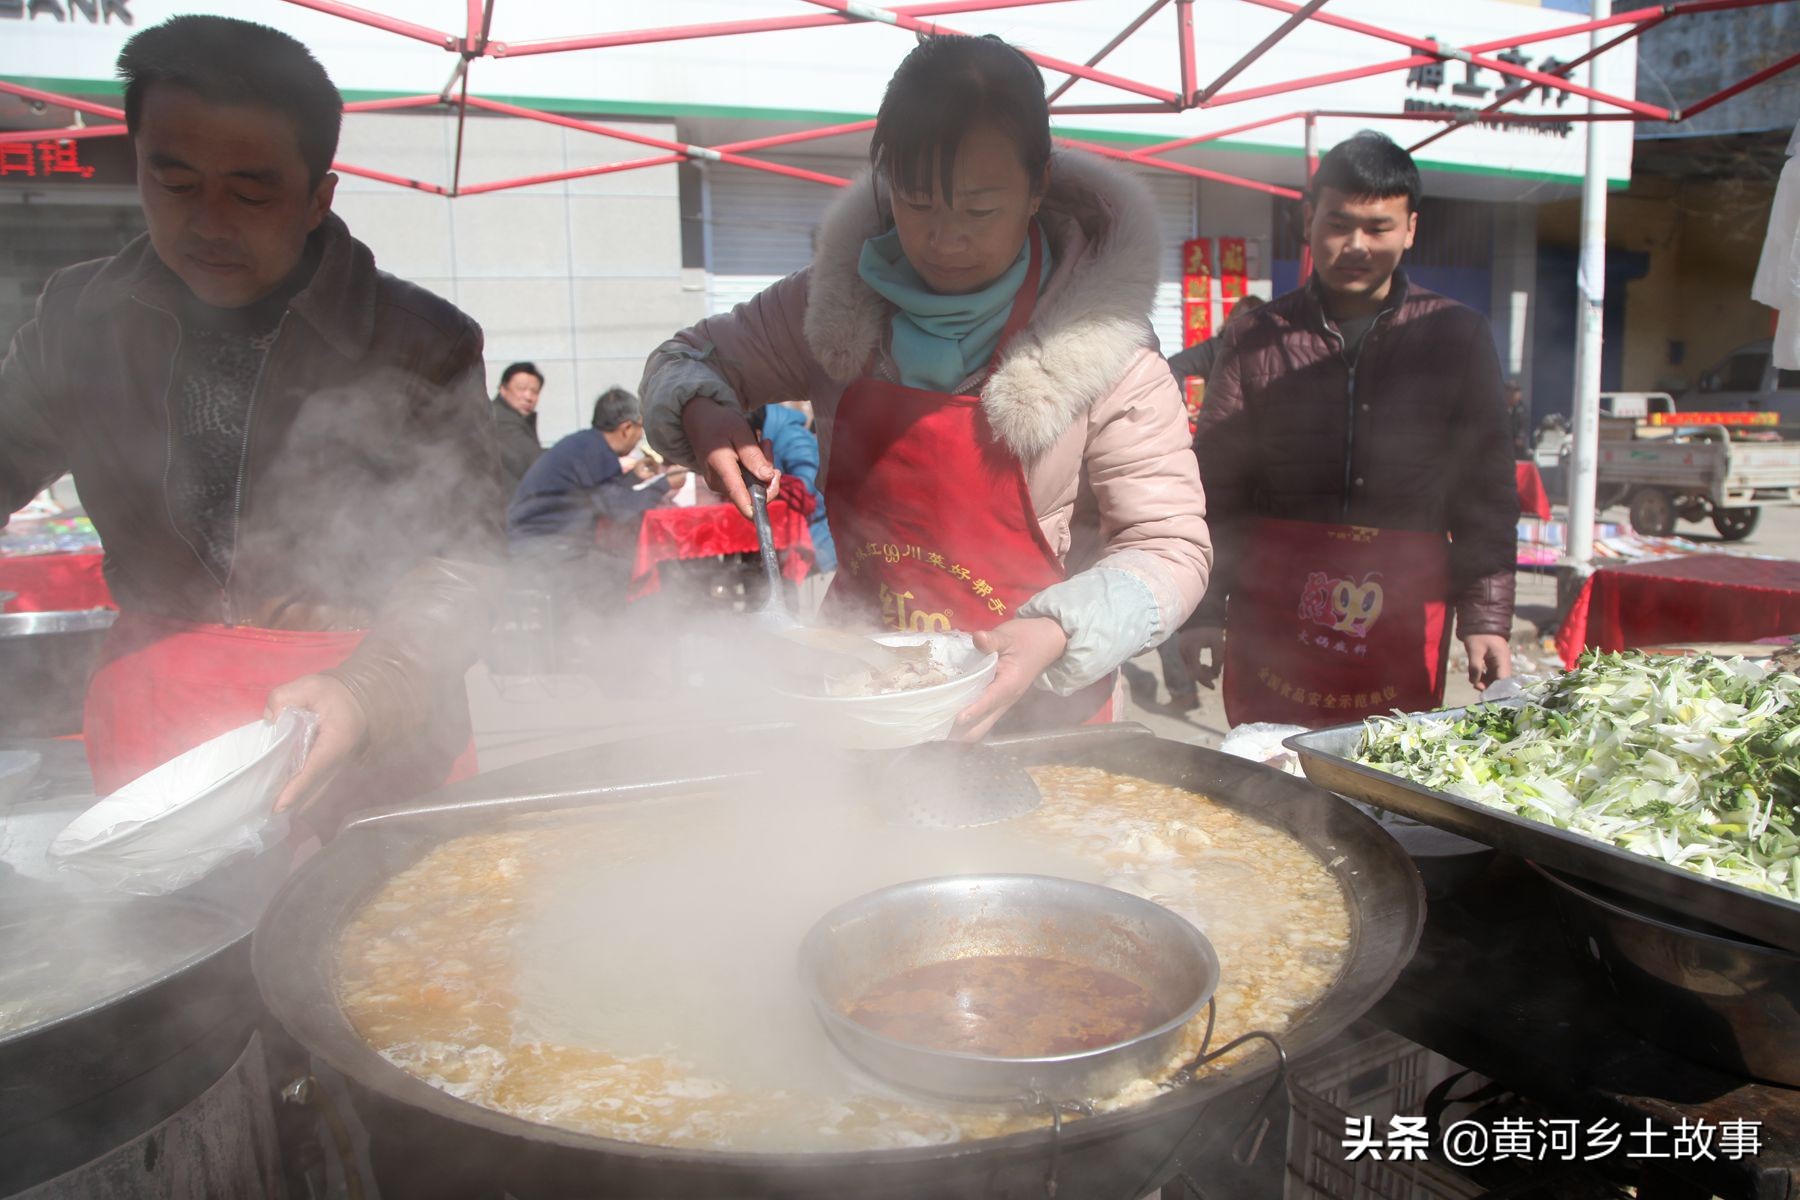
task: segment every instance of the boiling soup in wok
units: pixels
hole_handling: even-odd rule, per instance
[[[442,842],[382,885],[353,917],[337,947],[336,984],[343,1011],[362,1038],[399,1069],[470,1103],[564,1130],[665,1147],[767,1152],[841,1151],[959,1142],[1042,1126],[1046,1118],[1010,1107],[950,1106],[898,1092],[851,1068],[819,1026],[793,966],[801,938],[824,911],[885,885],[932,876],[981,872],[1046,874],[1119,888],[1160,902],[1202,929],[1220,958],[1215,1046],[1256,1028],[1280,1033],[1326,993],[1344,965],[1351,924],[1345,897],[1326,864],[1286,833],[1187,790],[1087,767],[1056,766],[1032,770],[1045,800],[1036,812],[991,826],[946,831],[891,828],[840,792],[813,801],[794,788],[761,796],[698,796],[528,816]],[[990,1048],[1034,1051],[1059,1038],[1110,1038],[1143,1020],[1131,995],[1108,996],[1109,981],[1063,978],[1080,1001],[1072,1011],[1039,1012]],[[1060,965],[993,962],[965,967],[955,985],[979,987],[1005,1006],[1057,979]],[[1190,1022],[1166,1064],[1113,1095],[1092,1098],[1103,1113],[1155,1098],[1200,1048],[1205,1014]],[[864,998],[871,1020],[910,1021],[905,997],[939,981],[915,974]]]

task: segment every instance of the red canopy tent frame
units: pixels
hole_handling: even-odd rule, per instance
[[[1462,47],[1413,36],[1322,11],[1328,0],[1241,0],[1286,16],[1270,34],[1205,86],[1198,86],[1192,0],[1155,0],[1084,64],[1025,50],[1041,68],[1066,77],[1050,94],[1053,115],[1168,113],[1217,108],[1395,71],[1459,61],[1516,82],[1484,109],[1466,112],[1363,112],[1307,108],[1135,149],[1064,137],[1059,142],[1113,159],[1293,199],[1302,199],[1302,191],[1171,160],[1171,153],[1252,130],[1298,121],[1307,126],[1307,180],[1315,168],[1312,131],[1319,117],[1436,122],[1445,127],[1413,144],[1414,151],[1469,125],[1543,122],[1646,121],[1680,123],[1800,64],[1800,54],[1789,56],[1684,108],[1670,109],[1573,83],[1569,73],[1605,52],[1670,20],[1698,13],[1790,3],[1797,0],[1681,0]],[[931,18],[1064,2],[1068,0],[942,0],[883,8],[856,0],[793,0],[825,12],[621,31],[515,43],[490,38],[496,0],[467,0],[463,34],[430,28],[338,0],[283,0],[288,3],[438,47],[459,59],[441,93],[348,103],[347,113],[447,107],[457,113],[458,133],[451,180],[445,185],[337,161],[335,171],[453,198],[691,161],[756,170],[829,186],[847,186],[845,178],[753,156],[755,152],[869,131],[873,119],[703,147],[469,94],[470,66],[474,61],[876,22],[923,37],[959,33]],[[649,147],[657,154],[583,168],[472,184],[462,183],[462,132],[470,109],[574,129]],[[1409,55],[1348,69],[1230,91],[1224,88],[1295,29],[1309,21],[1405,48]],[[1175,9],[1175,53],[1179,91],[1099,70],[1099,63],[1172,3]],[[0,92],[75,111],[75,127],[0,133],[0,143],[121,136],[124,113],[114,106],[0,81]],[[1621,26],[1624,32],[1570,62],[1538,71],[1495,55],[1545,41]],[[1617,111],[1545,115],[1503,112],[1507,105],[1539,88],[1594,100]],[[1133,99],[1109,103],[1064,104],[1060,97],[1083,80],[1125,93]],[[106,118],[109,124],[86,125],[87,116]]]

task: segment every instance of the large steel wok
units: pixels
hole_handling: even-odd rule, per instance
[[[260,1017],[249,972],[249,933],[288,865],[286,848],[232,863],[180,894],[151,898],[114,894],[48,869],[43,853],[53,833],[92,801],[89,770],[79,741],[5,742],[6,748],[31,750],[43,763],[31,786],[0,806],[0,1197],[56,1180],[166,1121],[220,1079],[241,1055]]]
[[[291,1035],[347,1081],[370,1137],[371,1158],[385,1198],[510,1195],[526,1200],[557,1196],[1041,1197],[1054,1153],[1059,1195],[1136,1200],[1176,1170],[1173,1156],[1222,1095],[1257,1096],[1276,1063],[1272,1050],[1246,1050],[1228,1070],[1208,1073],[1141,1106],[1067,1123],[1058,1135],[1046,1130],[941,1146],[815,1154],[768,1154],[679,1150],[589,1136],[529,1122],[457,1099],[387,1062],[355,1032],[336,998],[334,958],[342,932],[373,891],[444,841],[522,813],[689,796],[699,786],[751,786],[757,776],[733,763],[780,763],[785,754],[818,754],[816,746],[780,746],[781,733],[765,729],[732,736],[689,737],[658,751],[639,744],[570,752],[455,785],[406,810],[378,813],[354,823],[296,874],[274,901],[254,937],[253,964],[266,1004]],[[1414,950],[1425,910],[1419,879],[1404,851],[1375,822],[1315,785],[1255,764],[1153,736],[1138,726],[1114,726],[1012,741],[1005,748],[1023,762],[1085,764],[1194,790],[1291,833],[1331,867],[1350,906],[1352,943],[1339,981],[1281,1039],[1290,1056],[1329,1040],[1380,999]],[[1247,1115],[1248,1101],[1214,1105],[1211,1118],[1235,1131]],[[646,763],[681,763],[683,778],[672,778]]]

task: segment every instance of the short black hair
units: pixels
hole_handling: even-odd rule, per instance
[[[522,373],[529,373],[537,379],[541,389],[544,382],[544,376],[535,363],[528,361],[520,361],[508,365],[502,373],[500,383],[503,388],[516,375]]]
[[[136,136],[146,93],[153,84],[162,83],[183,87],[212,103],[249,105],[275,111],[293,122],[300,153],[315,186],[327,173],[336,154],[344,107],[340,93],[306,46],[286,33],[252,22],[210,15],[175,16],[130,38],[117,59],[117,71],[124,84],[124,106],[128,131]]]
[[[1309,198],[1316,202],[1323,189],[1330,187],[1352,197],[1383,199],[1405,195],[1409,212],[1417,212],[1422,192],[1422,184],[1416,164],[1408,152],[1380,132],[1365,130],[1335,146],[1322,158],[1310,184]]]
[[[602,393],[595,401],[591,423],[593,428],[606,432],[614,430],[628,422],[642,423],[641,405],[637,396],[622,387],[613,387]]]
[[[878,114],[869,152],[871,165],[906,192],[929,194],[937,183],[947,198],[953,195],[953,162],[965,132],[977,124],[988,123],[1016,143],[1024,166],[1036,185],[1051,155],[1048,106],[1042,73],[1030,58],[997,37],[930,36],[907,55],[888,84]]]

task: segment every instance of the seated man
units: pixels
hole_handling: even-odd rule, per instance
[[[630,570],[624,535],[635,530],[639,518],[684,482],[686,471],[678,467],[659,477],[647,464],[625,472],[620,461],[635,450],[643,438],[642,412],[637,397],[621,388],[610,388],[595,401],[590,428],[565,436],[536,460],[521,482],[507,511],[506,530],[512,557],[522,570],[521,582],[548,591],[561,602],[575,601],[590,607],[603,607],[622,599]],[[597,538],[603,534],[614,553],[598,553]]]
[[[134,35],[118,60],[147,233],[113,256],[58,271],[0,365],[0,513],[10,512],[69,470],[105,548],[105,575],[121,612],[88,693],[84,734],[96,789],[104,794],[208,738],[291,705],[318,714],[317,743],[280,805],[316,804],[308,823],[327,831],[352,804],[402,799],[473,768],[464,674],[488,625],[491,588],[499,580],[501,490],[484,382],[481,329],[447,301],[377,270],[371,253],[331,211],[342,98],[303,44],[266,26],[216,16],[179,16]]]

